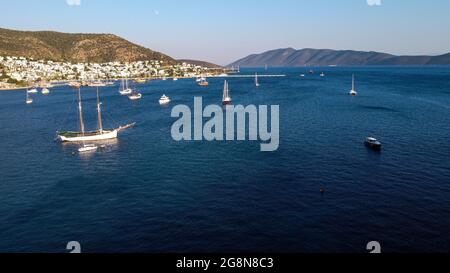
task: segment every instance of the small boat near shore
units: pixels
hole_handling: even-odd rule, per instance
[[[35,88],[31,89],[27,91],[29,94],[37,94],[38,92],[39,91]]]
[[[46,95],[50,94],[50,92],[48,88],[44,88],[41,90],[41,94]]]
[[[137,91],[135,87],[132,90],[131,96],[130,94],[128,97],[128,99],[134,101],[134,100],[138,100],[142,98],[142,94]]]
[[[205,77],[203,77],[198,81],[198,85],[204,87],[210,86],[209,85],[209,83]]]
[[[171,101],[169,97],[168,98],[165,94],[160,98],[159,103],[161,105],[165,105],[170,103],[170,101]]]
[[[33,103],[33,99],[31,98],[29,94],[31,93],[27,90],[26,95],[26,104],[28,105]]]
[[[100,81],[96,81],[88,83],[88,86],[91,87],[104,87],[107,85],[104,82]]]
[[[69,82],[68,85],[72,88],[77,89],[81,87],[82,86],[81,82]]]
[[[121,86],[119,92],[120,95],[128,95],[132,94],[132,90],[133,89],[129,88],[128,83],[128,79],[124,80],[123,78],[121,81]]]

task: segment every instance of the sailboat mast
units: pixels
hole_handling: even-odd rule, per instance
[[[352,78],[352,90],[355,90],[355,77],[353,73]]]
[[[80,88],[79,87],[78,92],[79,110],[79,115],[80,129],[84,137],[85,131],[83,116],[82,108],[81,93]]]
[[[98,120],[98,128],[101,135],[103,132],[103,128],[101,112],[101,104],[99,96],[99,89],[97,86],[97,104]]]
[[[228,90],[228,84],[226,80],[224,83],[223,101],[225,101],[225,99],[226,99],[228,95],[227,96]]]

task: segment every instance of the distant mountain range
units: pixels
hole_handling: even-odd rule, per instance
[[[385,53],[344,50],[316,49],[304,49],[298,50],[291,48],[285,48],[268,51],[260,54],[253,54],[232,63],[227,66],[256,67],[262,67],[266,65],[274,67],[291,67],[314,66],[328,66],[333,65],[344,66],[367,65],[450,65],[450,53],[438,56],[397,56]]]
[[[164,64],[171,65],[185,61],[189,63],[203,65],[214,68],[219,66],[207,62],[192,60],[176,60],[169,56],[138,45],[112,34],[73,34],[50,31],[19,31],[0,28],[0,56],[11,56],[32,58],[36,60],[41,60],[66,61],[74,63],[104,63],[117,61],[120,62],[126,62],[155,60],[164,61]]]

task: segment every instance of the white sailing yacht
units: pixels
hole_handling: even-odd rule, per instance
[[[96,131],[86,132],[84,124],[82,103],[80,87],[78,90],[78,102],[79,122],[80,132],[57,132],[57,139],[63,142],[80,142],[84,143],[88,141],[97,141],[102,140],[113,139],[117,138],[119,132],[130,127],[134,126],[134,123],[114,129],[110,130],[105,130],[103,127],[101,111],[101,105],[98,88],[97,89],[97,118],[98,128]]]
[[[31,98],[29,94],[31,93],[27,90],[26,95],[26,104],[32,104],[33,103],[33,99]]]
[[[132,90],[132,91],[131,95],[128,96],[129,100],[138,100],[142,98],[142,94],[138,92],[137,91],[135,86]]]
[[[121,86],[119,91],[120,95],[130,95],[132,92],[133,91],[129,88],[128,83],[128,79],[124,80],[123,78],[121,81]]]
[[[353,73],[352,78],[352,88],[349,93],[350,96],[357,96],[358,93],[357,92],[355,86],[355,77]]]
[[[255,86],[257,87],[261,86],[260,85],[258,78],[258,74],[256,72],[255,77]]]
[[[229,88],[228,83],[225,79],[224,85],[223,98],[222,103],[223,105],[227,105],[231,104],[232,100],[229,93]]]

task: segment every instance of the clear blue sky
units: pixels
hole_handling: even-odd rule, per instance
[[[2,0],[1,6],[0,27],[24,30],[53,30],[68,32],[112,33],[155,50],[163,52],[177,58],[189,58],[206,60],[222,64],[226,64],[252,53],[257,53],[271,49],[287,47],[302,48],[308,47],[317,48],[372,50],[398,54],[437,54],[450,52],[450,0],[382,0],[381,5],[369,6],[366,0],[82,0],[80,5],[68,5],[67,1],[76,3],[81,0]]]

